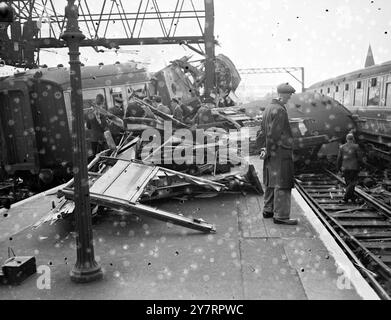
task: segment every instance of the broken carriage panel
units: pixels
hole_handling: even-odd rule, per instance
[[[198,190],[201,186],[203,192],[208,191],[220,191],[226,188],[224,184],[198,177],[193,176],[178,172],[165,168],[143,163],[141,161],[115,158],[114,157],[100,156],[96,164],[100,165],[104,163],[107,167],[104,173],[89,171],[90,194],[101,194],[108,197],[119,198],[134,204],[140,201],[141,196],[147,197],[150,201],[161,197],[151,194],[151,188],[148,189],[148,194],[145,194],[146,186],[151,187],[153,181],[153,186],[163,186],[166,188],[171,188],[187,186],[194,187]],[[63,190],[71,190],[73,183],[65,187]]]
[[[225,142],[226,146],[224,153],[229,151],[229,155],[221,155],[221,157],[231,157],[232,153],[243,154],[247,154],[249,148],[252,148],[251,144],[255,144],[256,132],[250,132],[256,127],[250,128],[245,128],[231,119],[219,118],[215,128],[212,123],[206,126],[201,125],[192,128],[168,115],[159,111],[151,105],[135,97],[134,100],[141,105],[147,106],[152,110],[155,115],[156,119],[144,118],[137,118],[133,117],[124,119],[124,130],[139,135],[144,134],[146,129],[155,129],[159,131],[160,137],[164,137],[165,141],[158,139],[155,141],[142,141],[143,145],[148,145],[153,154],[145,155],[140,153],[143,148],[138,148],[137,158],[144,162],[155,163],[179,171],[185,171],[193,175],[200,175],[213,172],[212,174],[228,172],[233,165],[228,161],[220,161],[218,150]],[[192,140],[188,141],[188,137],[182,137],[180,131],[175,130],[185,128],[191,130]],[[204,129],[208,129],[203,133],[204,137],[200,141],[196,129]],[[192,159],[186,159],[177,152],[180,147],[187,157],[190,153]],[[204,150],[203,155],[200,163],[199,158],[203,148]],[[250,117],[244,116],[243,120],[251,121]],[[165,121],[169,121],[171,125],[165,126]],[[226,123],[225,128],[221,127],[222,123]],[[168,133],[163,130],[174,130]],[[212,158],[213,162],[205,162]],[[246,142],[249,142],[249,146],[245,146]],[[150,131],[151,136],[155,131]],[[228,130],[234,128],[234,132]],[[241,160],[235,163],[240,164]],[[219,117],[219,113],[215,114]]]
[[[217,172],[215,163],[210,169],[210,164],[200,165],[198,174],[203,174],[204,178],[196,177],[165,168],[157,167],[151,164],[134,160],[137,148],[141,141],[140,136],[127,143],[131,135],[130,133],[112,153],[112,157],[105,157],[109,150],[98,155],[89,165],[89,180],[92,203],[115,209],[121,207],[122,210],[140,212],[146,215],[152,216],[156,215],[156,209],[151,209],[153,213],[144,211],[150,207],[143,207],[142,211],[139,203],[152,200],[177,197],[184,195],[209,195],[213,192],[228,191],[241,191],[247,188],[263,194],[262,187],[254,168],[238,155],[237,149],[231,156],[235,158],[237,165],[222,172]],[[36,223],[35,227],[49,221],[53,223],[60,218],[72,213],[74,206],[67,199],[52,210],[48,217]],[[67,198],[72,200],[73,190],[72,192],[73,179],[66,186],[62,192]],[[216,148],[219,144],[210,144],[194,145],[192,140],[190,144],[192,149],[203,148],[207,149]],[[195,221],[186,220],[187,225]],[[169,140],[174,140],[175,136],[171,136]],[[163,215],[163,220],[167,219],[167,215]],[[170,220],[175,216],[168,215]],[[178,223],[183,223],[182,217]],[[199,228],[199,221],[195,227]],[[206,172],[210,173],[207,177]]]
[[[151,180],[163,179],[162,184],[168,188],[189,186],[193,185],[198,189],[218,191],[222,190],[225,186],[219,183],[200,178],[194,177],[163,168],[144,164],[135,160],[127,160],[104,156],[100,156],[96,164],[100,164],[104,163],[107,167],[105,173],[89,172],[90,194],[91,202],[98,205],[115,209],[121,209],[127,212],[133,212],[141,214],[167,222],[170,222],[190,228],[206,232],[214,232],[215,230],[213,226],[204,222],[202,219],[193,219],[187,218],[147,206],[139,203],[142,196],[152,200],[156,188],[150,186]],[[67,199],[73,200],[73,183],[68,185],[61,191]],[[172,180],[175,176],[175,182]]]
[[[137,158],[141,159],[143,163],[158,164],[166,168],[188,173],[194,176],[201,177],[224,184],[229,191],[244,191],[245,189],[264,194],[258,177],[247,161],[241,154],[248,154],[248,146],[244,146],[242,139],[243,132],[237,132],[228,134],[225,132],[209,132],[208,136],[214,138],[208,143],[198,143],[191,140],[182,139],[182,137],[176,136],[172,136],[163,143],[151,147],[151,153],[147,154],[137,153]],[[179,192],[183,195],[183,189]],[[216,134],[215,138],[212,134]],[[172,196],[172,194],[167,195]]]

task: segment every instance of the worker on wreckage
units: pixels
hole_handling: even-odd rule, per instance
[[[273,218],[274,223],[279,224],[296,225],[298,220],[290,218],[291,197],[291,190],[293,187],[293,177],[294,173],[293,160],[293,137],[289,122],[287,111],[285,105],[295,91],[293,87],[287,83],[283,83],[277,87],[278,99],[273,99],[270,104],[266,107],[262,117],[260,142],[261,148],[261,152],[260,157],[264,159],[263,170],[264,183],[266,188],[264,198],[263,218]]]
[[[91,146],[89,157],[91,159],[98,153],[106,149],[107,148],[104,132],[108,130],[108,122],[107,117],[100,112],[98,108],[105,108],[105,103],[104,96],[101,94],[97,94],[95,101],[85,115],[86,125],[87,129],[89,129],[89,138]]]

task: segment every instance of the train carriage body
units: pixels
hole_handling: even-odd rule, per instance
[[[20,171],[28,171],[35,174],[48,170],[52,172],[58,170],[69,169],[72,161],[72,141],[71,137],[72,125],[71,97],[69,68],[55,68],[35,69],[0,79],[0,138],[1,148],[0,161],[6,171],[10,174]],[[98,93],[104,95],[107,109],[114,105],[114,99],[119,96],[125,101],[125,109],[130,94],[148,95],[150,88],[150,75],[145,69],[139,68],[134,64],[117,64],[113,65],[89,66],[82,68],[83,108],[89,108]],[[90,136],[87,129],[86,137]]]
[[[357,128],[357,136],[360,142],[370,150],[374,151],[373,154],[386,160],[391,161],[391,78],[391,61],[372,66],[317,83],[308,88],[308,91],[315,92],[335,99],[344,105],[355,117]]]

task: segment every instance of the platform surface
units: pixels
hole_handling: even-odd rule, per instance
[[[346,284],[334,258],[317,232],[303,213],[303,209],[296,198],[292,196],[292,217],[300,219],[299,226],[286,226],[276,225],[269,219],[262,219],[263,196],[248,193],[219,195],[212,198],[198,198],[183,202],[172,200],[156,204],[162,209],[187,216],[200,217],[216,226],[217,234],[205,234],[147,218],[128,215],[109,214],[99,218],[93,225],[96,257],[104,272],[103,280],[88,284],[74,284],[68,276],[76,260],[75,235],[70,224],[64,221],[51,226],[46,224],[35,231],[28,227],[50,210],[52,201],[58,201],[54,195],[42,196],[9,209],[7,217],[0,216],[0,263],[7,258],[7,247],[11,246],[17,255],[35,255],[38,265],[48,265],[50,272],[50,289],[39,289],[36,283],[43,282],[40,274],[33,275],[18,286],[0,286],[0,299],[362,299],[355,286]],[[261,170],[260,162],[254,159],[257,170]]]

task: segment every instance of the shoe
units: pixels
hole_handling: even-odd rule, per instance
[[[273,218],[273,214],[274,216],[273,212],[263,212],[263,217],[264,219]]]
[[[276,224],[294,225],[297,225],[298,224],[298,220],[296,219],[283,219],[273,218],[273,222]]]

